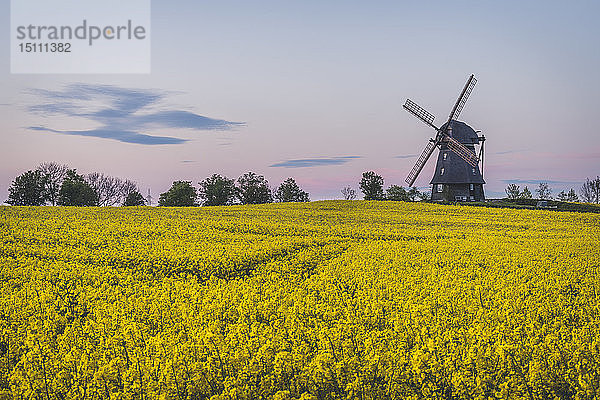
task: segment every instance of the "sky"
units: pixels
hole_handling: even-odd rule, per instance
[[[451,2],[359,1],[233,1],[205,2],[181,0],[151,1],[151,73],[142,74],[10,74],[10,0],[0,0],[0,22],[5,28],[0,40],[0,202],[6,199],[12,179],[48,160],[69,165],[81,173],[99,172],[136,181],[144,196],[149,189],[155,199],[178,179],[197,183],[215,172],[235,179],[249,170],[265,176],[273,188],[290,176],[315,199],[342,198],[340,190],[347,185],[357,189],[363,171],[372,170],[383,176],[386,185],[401,185],[434,131],[403,110],[402,105],[408,97],[436,116],[436,123],[443,124],[470,73],[479,80],[459,119],[486,135],[484,173],[487,197],[501,197],[509,182],[534,189],[540,181],[548,182],[555,195],[562,189],[579,188],[585,179],[600,175],[600,136],[593,125],[600,105],[600,24],[600,3],[596,1],[455,1]],[[414,184],[427,191],[436,160],[434,155]]]

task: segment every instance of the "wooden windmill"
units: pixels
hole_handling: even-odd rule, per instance
[[[408,98],[403,107],[426,124],[436,130],[436,136],[430,139],[429,142],[406,179],[409,186],[413,186],[414,182],[436,148],[440,148],[435,172],[430,184],[432,184],[432,200],[445,201],[480,201],[485,199],[483,187],[485,183],[483,176],[483,145],[485,138],[465,123],[457,120],[477,81],[472,74],[468,80],[450,114],[446,123],[439,127],[434,126],[434,116]],[[480,145],[478,158],[474,145]],[[481,172],[479,167],[481,161]]]

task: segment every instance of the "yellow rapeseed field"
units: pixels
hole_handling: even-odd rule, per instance
[[[190,208],[106,208],[0,207],[0,399],[385,399],[536,399],[600,399],[600,215],[391,202],[329,201],[300,204]]]

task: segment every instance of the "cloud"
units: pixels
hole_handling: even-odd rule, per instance
[[[61,131],[38,126],[32,126],[27,129],[38,131],[42,131],[72,135],[93,137],[118,140],[122,142],[128,143],[149,145],[176,144],[186,142],[186,140],[173,137],[155,136],[143,134],[131,131],[125,131],[106,129],[96,129],[81,131]]]
[[[393,157],[396,158],[403,159],[407,159],[417,157],[417,155],[415,154],[410,154],[408,155],[400,155]]]
[[[557,181],[553,180],[535,179],[506,179],[501,181],[506,184],[514,183],[517,184],[532,184],[536,185],[540,183],[546,183],[550,185],[576,184],[579,182],[569,181]]]
[[[526,152],[531,151],[531,149],[521,149],[519,150],[510,150],[495,152],[492,154],[499,155],[514,154]]]
[[[78,118],[86,120],[100,126],[93,129],[82,130],[55,129],[44,126],[33,126],[28,128],[32,130],[116,140],[121,142],[147,145],[180,144],[189,140],[173,137],[157,136],[147,133],[155,129],[167,128],[188,129],[198,131],[226,131],[245,124],[211,118],[183,110],[164,109],[163,103],[170,93],[163,91],[147,89],[135,89],[123,88],[107,85],[71,84],[60,90],[31,89],[30,93],[44,102],[32,105],[27,109],[32,113],[44,116],[54,116]]]
[[[332,165],[339,165],[344,164],[348,162],[353,159],[362,158],[359,156],[346,156],[342,157],[322,158],[299,159],[295,159],[283,161],[275,164],[270,165],[270,167],[299,168]]]

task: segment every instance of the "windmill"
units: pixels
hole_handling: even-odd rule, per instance
[[[467,81],[445,124],[437,128],[433,123],[435,118],[433,115],[408,98],[403,107],[409,112],[436,131],[436,136],[431,138],[406,179],[409,186],[413,186],[416,179],[436,148],[440,148],[434,176],[429,184],[433,184],[432,193],[432,200],[443,201],[479,201],[485,199],[483,188],[484,180],[479,168],[479,162],[481,162],[481,171],[483,171],[483,145],[485,137],[463,122],[457,120],[477,81],[473,74]],[[479,156],[477,156],[475,148],[480,143]]]

